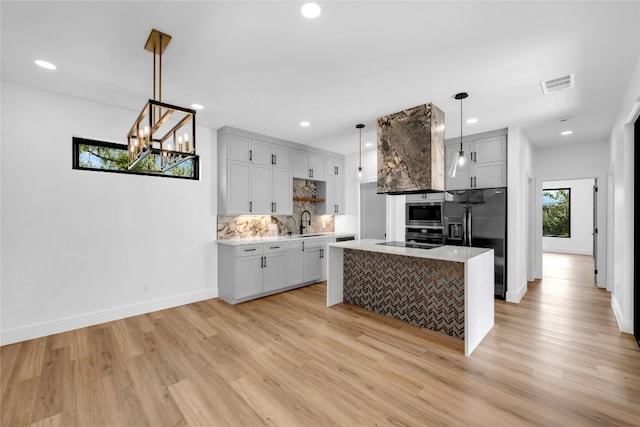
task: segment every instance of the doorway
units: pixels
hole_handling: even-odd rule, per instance
[[[543,225],[542,249],[543,253],[552,253],[582,255],[593,257],[593,283],[597,286],[597,242],[598,236],[596,211],[597,207],[597,179],[593,178],[575,179],[543,181],[542,219]],[[544,261],[547,257],[543,257],[543,271],[545,270]]]
[[[384,240],[386,237],[386,198],[384,194],[377,194],[377,182],[365,183],[360,185],[360,239],[380,239]]]

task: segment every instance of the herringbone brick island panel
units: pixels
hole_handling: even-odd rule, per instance
[[[343,300],[348,303],[434,331],[464,340],[464,263],[346,249],[343,258],[344,273]]]

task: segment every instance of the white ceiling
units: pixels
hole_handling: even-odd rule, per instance
[[[1,1],[1,79],[131,109],[132,120],[152,93],[152,55],[143,48],[152,27],[174,36],[163,58],[163,101],[178,105],[203,104],[206,108],[197,114],[198,125],[216,128],[227,125],[343,153],[358,151],[357,123],[365,123],[363,142],[376,140],[376,118],[431,101],[446,112],[446,138],[460,136],[460,104],[452,96],[463,90],[471,95],[463,104],[464,117],[478,117],[477,125],[463,125],[465,135],[519,124],[535,147],[570,142],[606,141],[640,48],[640,2],[601,1],[540,2],[322,1],[322,16],[310,21],[300,15],[301,1],[215,2],[144,1],[140,2],[22,2]],[[539,81],[575,72],[576,87],[544,96]],[[54,72],[34,66],[34,59],[45,59],[59,66]],[[569,137],[560,136],[561,131],[570,128],[575,132]],[[308,120],[312,126],[300,128],[301,120]],[[571,119],[564,124],[558,120],[567,115]]]

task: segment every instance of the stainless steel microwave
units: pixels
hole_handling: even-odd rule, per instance
[[[414,202],[406,203],[406,226],[442,226],[443,220],[443,201],[428,201],[426,202]]]

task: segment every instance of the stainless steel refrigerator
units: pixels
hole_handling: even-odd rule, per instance
[[[505,299],[506,290],[507,208],[507,188],[491,188],[489,189],[476,189],[446,192],[443,210],[443,218],[446,237],[446,244],[451,245],[479,247],[494,249],[495,298]]]

